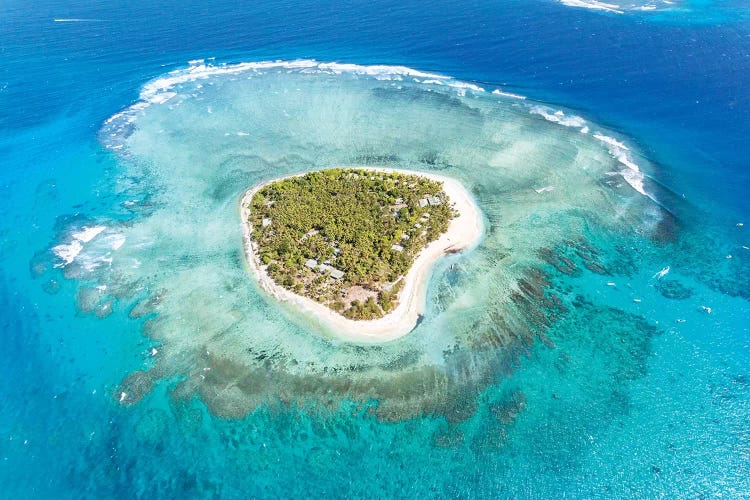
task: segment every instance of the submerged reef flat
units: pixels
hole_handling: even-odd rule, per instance
[[[327,331],[343,339],[373,342],[392,340],[411,331],[424,310],[427,279],[435,261],[445,254],[453,254],[477,244],[482,232],[481,216],[471,197],[456,181],[436,175],[377,168],[339,169],[312,172],[266,182],[247,190],[240,203],[247,261],[255,278],[271,295],[308,313],[306,324],[321,324]]]
[[[132,405],[166,380],[181,381],[170,391],[175,402],[199,398],[216,415],[239,418],[262,406],[291,406],[333,412],[350,402],[379,419],[397,421],[424,415],[442,416],[452,425],[472,417],[482,392],[499,378],[514,372],[520,359],[537,346],[555,349],[554,327],[588,306],[561,279],[635,274],[644,255],[674,239],[674,226],[659,205],[647,174],[652,168],[624,138],[574,113],[546,106],[501,89],[489,89],[441,75],[400,67],[351,65],[303,60],[216,65],[199,61],[145,84],[138,102],[109,119],[101,129],[101,142],[116,155],[121,169],[116,185],[102,187],[102,201],[111,203],[113,213],[86,213],[62,222],[49,248],[35,256],[30,269],[43,282],[68,278],[80,288],[81,315],[128,316],[154,343],[153,355],[113,395],[114,401]],[[293,310],[271,300],[260,287],[249,286],[237,202],[248,188],[271,179],[308,172],[324,165],[376,166],[437,175],[460,182],[483,214],[483,238],[473,250],[439,259],[425,283],[424,311],[412,332],[388,343],[369,344],[324,337]],[[498,433],[481,442],[500,443],[503,429],[524,407],[522,394],[497,405]],[[436,440],[447,445],[460,439],[460,433],[448,432]]]

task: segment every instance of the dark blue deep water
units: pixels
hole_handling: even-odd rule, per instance
[[[0,446],[0,496],[10,498],[232,498],[289,496],[376,497],[672,497],[750,497],[750,264],[750,175],[750,18],[741,2],[698,2],[676,12],[611,14],[565,6],[550,0],[287,2],[96,0],[18,2],[0,0]],[[143,84],[195,58],[229,62],[304,58],[348,63],[402,65],[506,90],[570,110],[626,136],[656,166],[650,176],[663,190],[662,204],[677,217],[685,245],[674,245],[671,257],[693,271],[692,298],[680,301],[658,296],[653,305],[635,310],[631,300],[605,297],[608,306],[552,326],[553,349],[539,345],[523,357],[517,370],[490,382],[479,397],[476,415],[445,434],[446,419],[435,414],[396,422],[381,421],[345,403],[334,416],[290,405],[267,405],[240,419],[213,415],[199,398],[177,404],[169,393],[180,380],[162,380],[136,406],[119,406],[116,391],[124,376],[147,365],[151,342],[125,310],[101,320],[76,309],[76,282],[59,279],[54,288],[34,278],[34,256],[50,246],[67,221],[108,211],[107,187],[118,171],[118,159],[100,145],[99,130],[106,119],[136,101]],[[576,333],[594,338],[610,322],[629,329],[612,311],[619,307],[655,330],[648,344],[616,354],[637,372],[597,378],[612,360],[581,348]],[[489,401],[522,389],[525,395],[509,420],[494,417]],[[583,279],[570,294],[597,295],[603,287]],[[577,369],[563,373],[556,354],[562,351]],[[501,419],[503,439],[489,430]]]

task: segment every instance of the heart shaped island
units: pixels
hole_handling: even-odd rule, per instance
[[[424,310],[427,284],[433,264],[442,256],[471,248],[478,243],[483,231],[481,214],[469,194],[457,180],[432,174],[372,167],[354,167],[319,170],[272,180],[256,185],[243,194],[240,204],[247,263],[263,289],[282,302],[292,305],[306,323],[319,326],[324,332],[344,340],[363,342],[383,342],[403,336],[414,328]]]

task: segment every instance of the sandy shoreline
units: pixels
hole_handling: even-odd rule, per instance
[[[471,196],[459,182],[453,179],[429,173],[385,168],[352,166],[339,168],[352,168],[377,172],[420,175],[443,183],[443,189],[459,215],[450,222],[448,229],[441,237],[427,245],[418,255],[404,279],[404,285],[399,295],[399,304],[394,310],[381,318],[373,320],[353,320],[346,318],[314,300],[298,295],[276,284],[261,267],[251,239],[252,227],[249,221],[250,202],[256,192],[271,183],[284,179],[304,175],[308,172],[268,180],[245,191],[240,200],[240,214],[243,230],[243,241],[247,264],[263,289],[279,300],[295,306],[308,320],[317,324],[325,331],[342,340],[371,343],[393,340],[411,332],[425,308],[426,289],[433,265],[443,255],[471,248],[478,243],[483,232],[482,216]]]

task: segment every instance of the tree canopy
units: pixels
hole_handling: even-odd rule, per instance
[[[394,307],[401,277],[406,273],[421,249],[446,231],[453,213],[441,182],[417,175],[337,168],[311,172],[272,183],[257,191],[251,200],[250,217],[258,253],[270,276],[279,284],[295,292],[323,303],[349,317],[360,319],[380,317]],[[336,270],[343,272],[343,278],[336,279]]]

